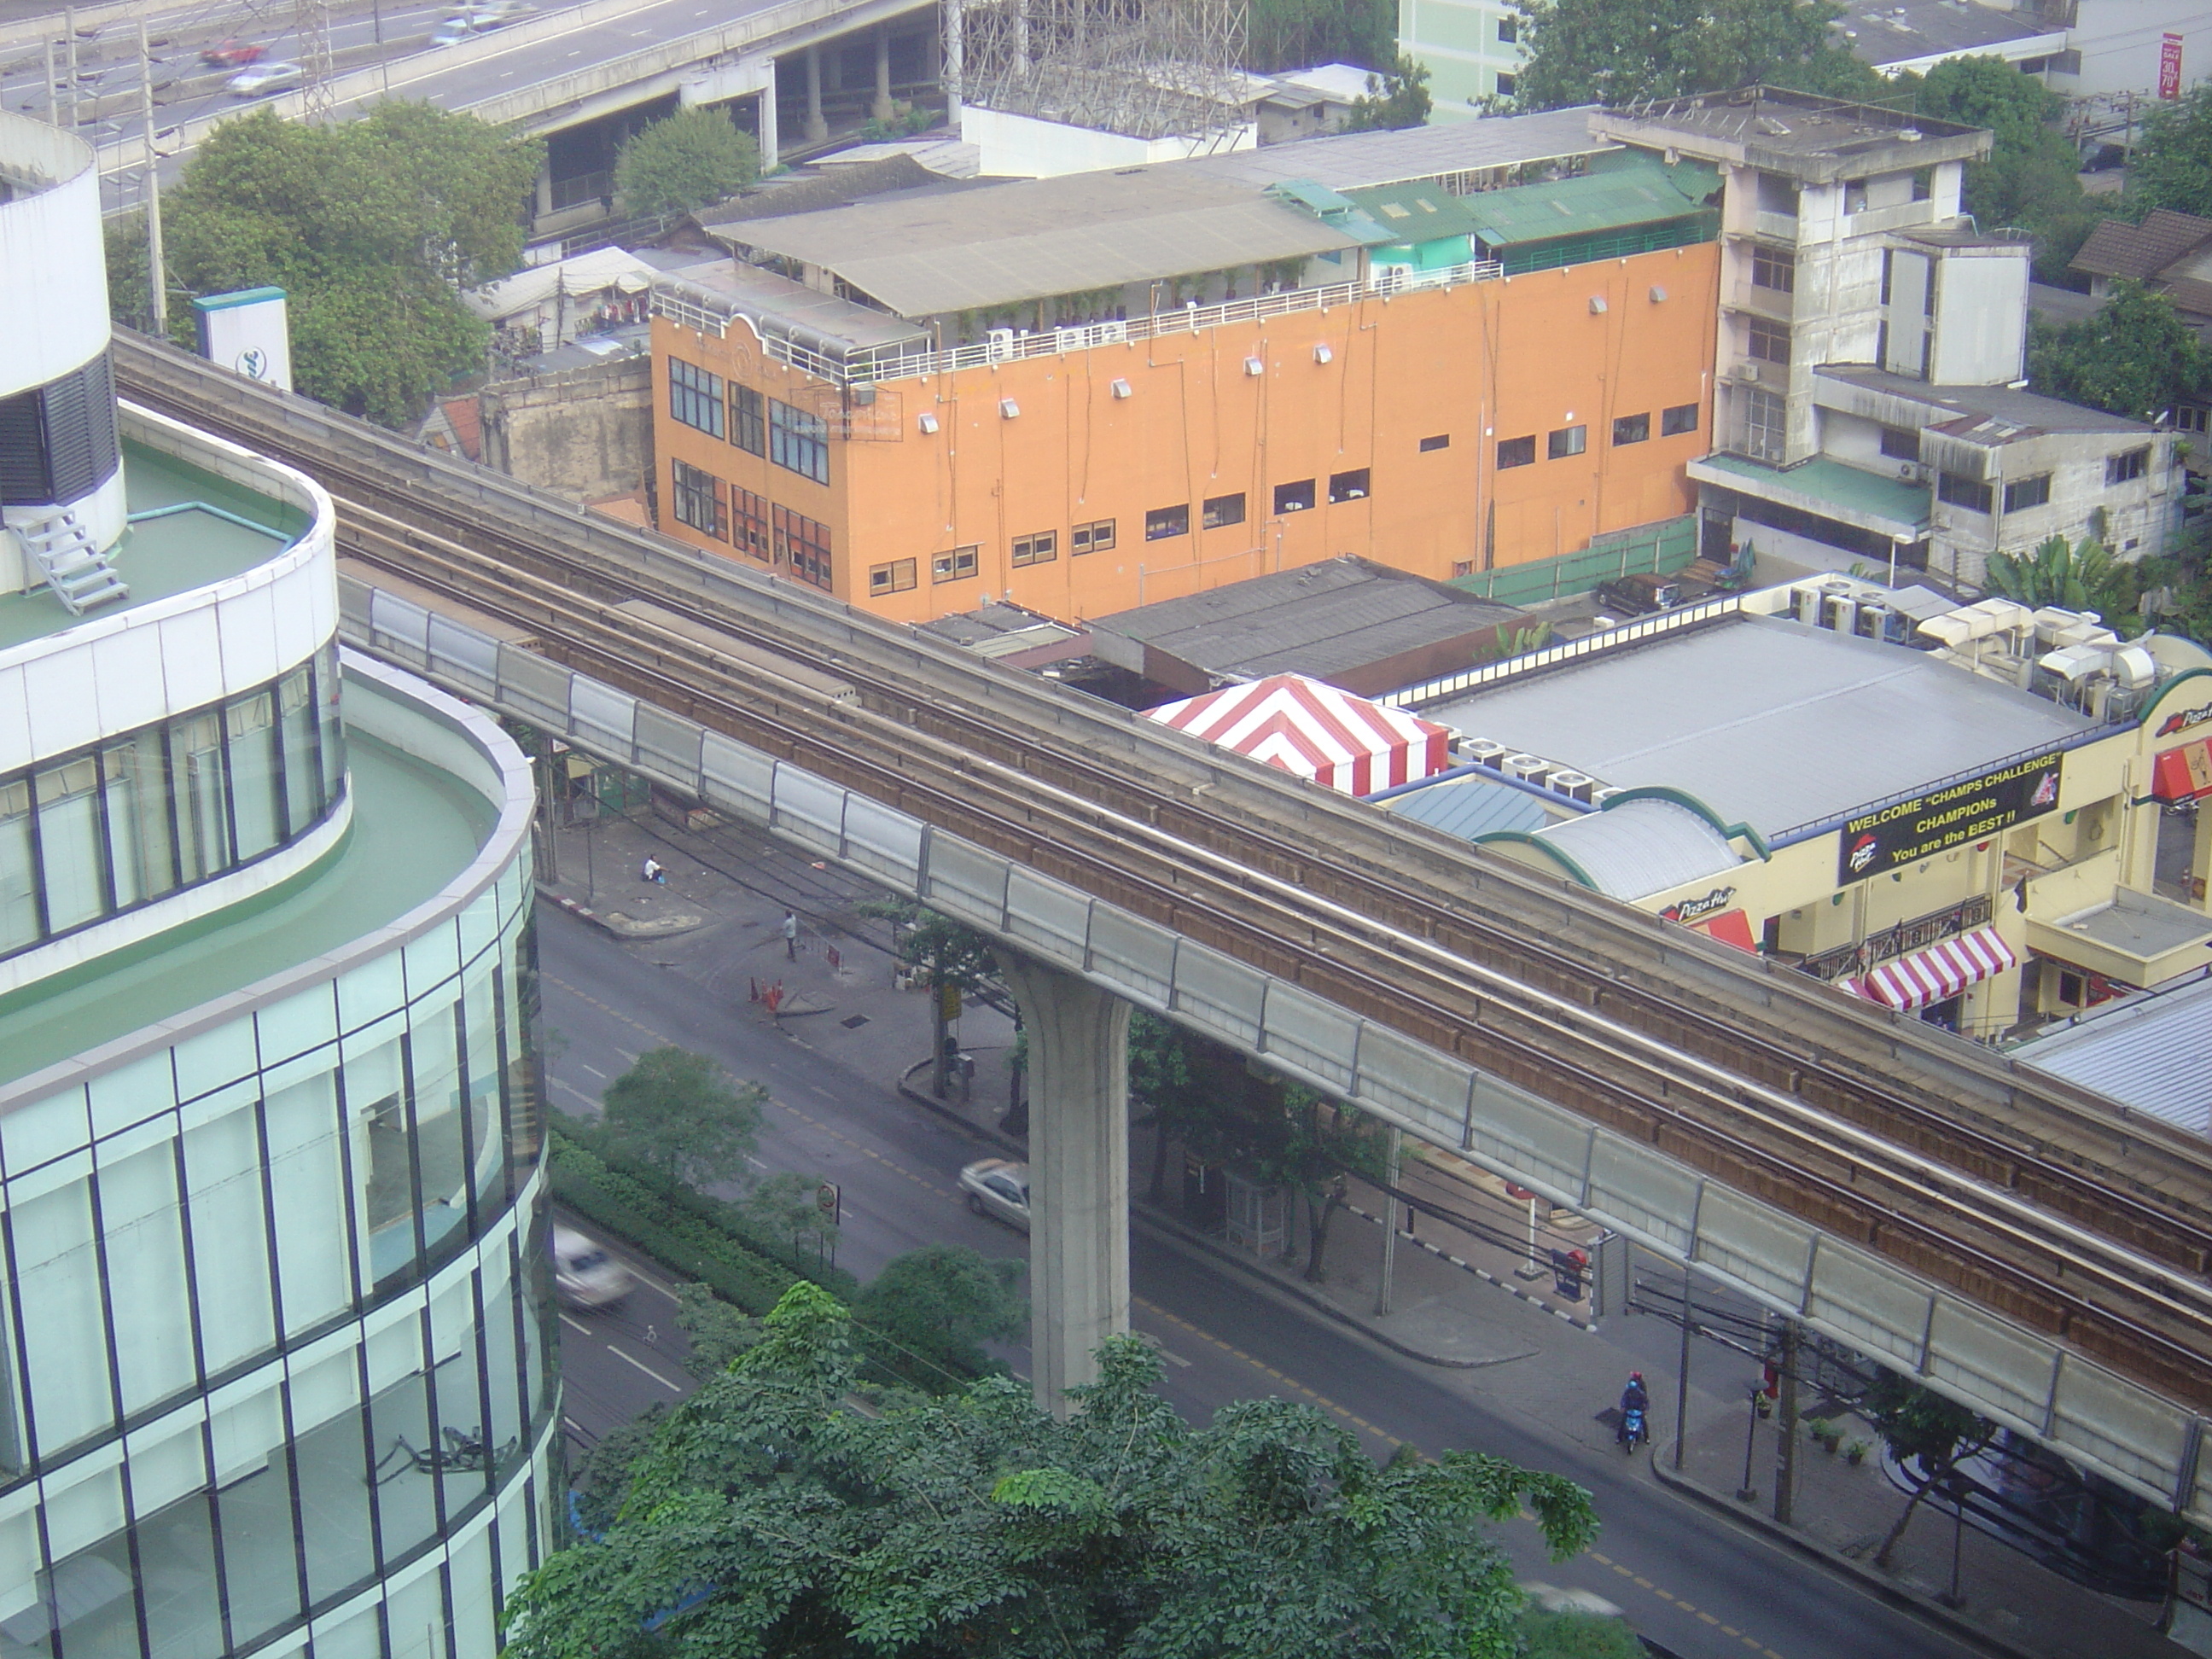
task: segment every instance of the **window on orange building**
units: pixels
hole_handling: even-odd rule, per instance
[[[772,557],[769,526],[770,506],[765,498],[741,488],[732,488],[732,542],[734,548],[765,562]]]
[[[1667,408],[1662,411],[1661,435],[1668,436],[1696,432],[1698,428],[1698,405],[1692,403]]]
[[[1616,418],[1613,423],[1612,442],[1616,447],[1647,442],[1650,435],[1650,418],[1648,412]]]
[[[1449,434],[1437,434],[1422,438],[1419,441],[1419,453],[1429,453],[1447,449],[1449,446],[1450,439]]]
[[[958,548],[934,556],[932,564],[933,583],[942,583],[976,576],[979,568],[979,547],[975,544]]]
[[[1587,427],[1580,424],[1551,431],[1547,437],[1547,459],[1566,459],[1585,453],[1587,447]]]
[[[720,378],[681,359],[668,358],[670,412],[672,419],[720,439],[724,433],[723,383]]]
[[[1309,510],[1316,504],[1316,482],[1311,478],[1277,486],[1273,493],[1273,510],[1278,515]]]
[[[873,596],[905,592],[917,586],[917,561],[911,557],[872,567],[869,572],[869,592]]]
[[[1505,470],[1533,465],[1535,459],[1535,439],[1534,434],[1498,441],[1497,447],[1497,468]]]
[[[1146,514],[1145,532],[1146,540],[1170,538],[1188,534],[1189,527],[1189,511],[1188,503],[1152,510]]]
[[[1020,567],[1054,562],[1057,556],[1057,532],[1042,532],[1012,539],[1011,549],[1012,566]]]
[[[758,390],[732,384],[729,390],[730,441],[737,447],[757,456],[767,453],[763,396]]]
[[[680,460],[672,460],[672,507],[678,521],[719,540],[728,540],[728,520],[726,488],[722,481]]]
[[[1245,495],[1240,492],[1207,499],[1203,503],[1201,523],[1203,528],[1209,529],[1230,526],[1244,522],[1246,515]]]
[[[798,579],[826,591],[832,587],[832,567],[830,528],[825,525],[780,506],[772,509],[775,561]]]
[[[1370,469],[1362,468],[1334,474],[1330,476],[1328,498],[1333,504],[1340,504],[1366,498],[1370,493]]]
[[[1475,562],[1472,560],[1455,561],[1453,568],[1453,574],[1455,578],[1471,576],[1475,571]]]
[[[1115,545],[1115,520],[1109,519],[1076,526],[1072,528],[1070,546],[1071,556],[1110,550]]]
[[[775,399],[769,399],[769,459],[775,463],[823,484],[829,482],[828,428],[826,422],[820,416]]]

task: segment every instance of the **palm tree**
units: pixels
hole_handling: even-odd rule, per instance
[[[1987,560],[1987,583],[1994,592],[2033,606],[2055,606],[2075,611],[2095,611],[2108,625],[2125,634],[2140,627],[2134,612],[2135,572],[2132,567],[2117,561],[2094,538],[2086,538],[2070,545],[2063,535],[2055,535],[2040,544],[2031,556],[1995,551]]]

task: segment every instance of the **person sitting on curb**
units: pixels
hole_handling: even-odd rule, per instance
[[[654,856],[648,854],[644,860],[641,872],[641,879],[646,883],[665,886],[666,883],[665,869]]]

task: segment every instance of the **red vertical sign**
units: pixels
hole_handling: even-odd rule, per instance
[[[2182,91],[2182,58],[2184,38],[2181,34],[2169,32],[2163,34],[2160,51],[2158,92],[2161,100],[2179,100]]]

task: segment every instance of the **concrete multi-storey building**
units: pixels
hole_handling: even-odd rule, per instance
[[[1437,579],[1580,550],[1595,536],[1686,514],[1692,501],[1685,465],[1705,451],[1717,270],[1711,169],[1660,164],[1589,136],[1586,111],[1440,128],[1317,138],[1233,155],[884,200],[714,227],[739,256],[661,279],[654,295],[658,526],[695,545],[752,561],[900,620],[923,621],[1000,599],[1063,620],[1099,615],[1350,552]]]
[[[2094,539],[2124,556],[2156,553],[2172,518],[2180,477],[2172,440],[2148,426],[2024,391],[2030,244],[2023,233],[1979,228],[1960,210],[1964,165],[1989,152],[1989,133],[1890,111],[1765,89],[1748,89],[1594,116],[1593,131],[1627,144],[1713,164],[1723,175],[1712,457],[1695,463],[1708,556],[1745,544],[1809,568],[1890,561],[1978,588],[1991,552],[2027,553],[2051,535]]]
[[[339,650],[331,501],[309,478],[163,417],[112,401],[95,156],[78,138],[0,113],[0,307],[15,322],[0,351],[0,1653],[54,1659],[310,1654],[319,1659],[491,1659],[501,1594],[546,1549],[556,1408],[538,1207],[540,1128],[532,1070],[528,764],[493,722],[418,681]]]

